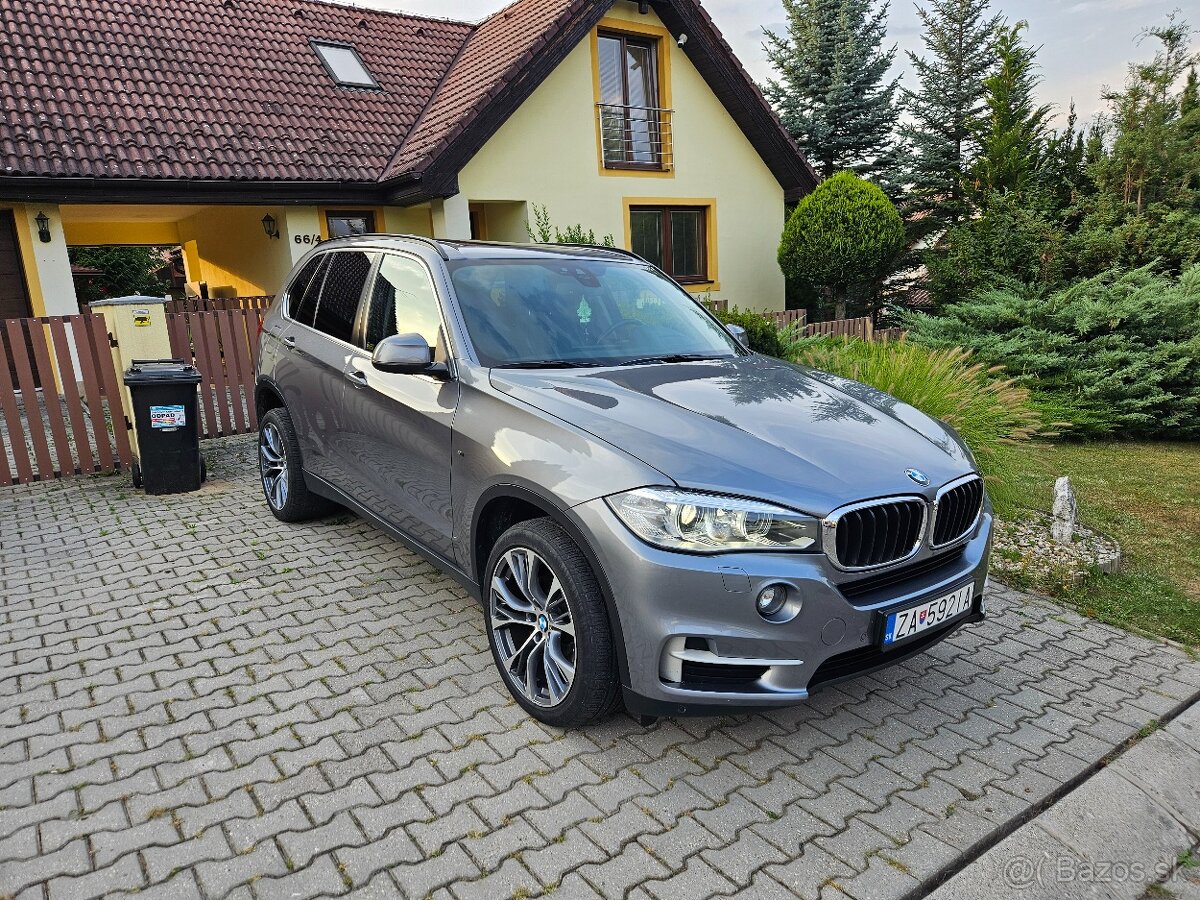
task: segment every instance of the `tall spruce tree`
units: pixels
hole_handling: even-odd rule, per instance
[[[887,1],[873,9],[871,0],[782,0],[789,21],[785,33],[766,32],[765,50],[778,75],[764,86],[764,93],[777,109],[785,126],[824,179],[844,169],[885,179],[894,164],[893,135],[898,113],[895,101],[898,80],[885,80],[896,51],[880,48],[886,35]]]
[[[1052,109],[1050,105],[1035,106],[1035,90],[1041,79],[1036,70],[1036,49],[1023,42],[1020,34],[1029,24],[1021,21],[1011,26],[1004,24],[998,28],[996,40],[997,69],[985,81],[987,115],[978,128],[979,154],[973,169],[973,186],[977,196],[981,198],[989,192],[1024,192],[1030,188],[1044,161],[1047,141],[1047,120]]]
[[[909,51],[910,64],[918,82],[916,90],[904,90],[901,97],[910,120],[902,130],[905,147],[905,179],[911,191],[906,208],[913,238],[937,233],[963,219],[970,211],[966,190],[967,175],[974,158],[974,136],[985,109],[984,81],[995,65],[994,38],[1001,17],[988,15],[989,0],[934,0],[916,7],[923,26],[922,39],[927,51],[924,57]]]

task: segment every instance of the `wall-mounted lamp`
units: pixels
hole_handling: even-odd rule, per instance
[[[280,235],[278,225],[276,219],[268,213],[261,221],[265,232],[268,238],[273,239],[278,239]]]
[[[40,241],[47,244],[51,241],[50,224],[50,220],[43,211],[40,210],[34,221],[36,222]]]

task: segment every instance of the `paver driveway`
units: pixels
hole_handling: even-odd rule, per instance
[[[367,524],[347,516],[301,526],[281,526],[270,517],[257,492],[251,442],[209,443],[213,479],[198,495],[146,499],[120,478],[93,478],[0,491],[3,544],[0,619],[0,896],[90,896],[129,888],[149,895],[295,897],[351,892],[491,898],[528,895],[696,897],[716,894],[887,897],[914,895],[1150,721],[1192,699],[1200,686],[1200,666],[1173,649],[1080,618],[1049,603],[1000,589],[993,594],[992,619],[898,667],[824,691],[802,707],[748,717],[671,720],[645,729],[623,715],[584,731],[560,734],[523,716],[494,675],[476,606],[454,584]]]

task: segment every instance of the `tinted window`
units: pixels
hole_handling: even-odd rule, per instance
[[[315,318],[315,327],[330,336],[347,342],[351,340],[360,299],[372,266],[372,256],[366,253],[357,251],[341,251],[332,253]]]
[[[431,347],[437,347],[441,323],[438,302],[430,276],[426,268],[416,260],[404,256],[386,255],[381,263],[373,288],[365,335],[365,348],[372,351],[379,341],[390,335],[414,333],[422,335]]]
[[[487,366],[564,363],[579,365],[614,365],[650,357],[722,358],[741,353],[733,338],[675,283],[648,266],[593,260],[464,260],[449,263],[452,281],[465,324],[482,363]]]
[[[312,326],[328,257],[323,254],[311,260],[298,275],[289,288],[289,314],[291,318],[306,325]]]

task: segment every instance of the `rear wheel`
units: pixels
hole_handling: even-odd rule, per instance
[[[582,552],[566,532],[550,518],[520,522],[501,535],[489,558],[485,588],[488,638],[498,668],[510,693],[529,714],[551,726],[572,727],[588,724],[613,711],[620,694],[612,632],[600,587]]]
[[[283,408],[275,408],[266,413],[260,422],[259,456],[261,483],[269,508],[276,518],[286,522],[299,522],[325,515],[336,507],[332,502],[308,490],[302,471],[299,444],[288,412]]]

